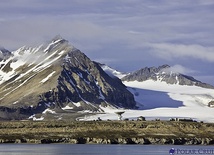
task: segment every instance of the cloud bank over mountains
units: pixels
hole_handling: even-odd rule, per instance
[[[195,76],[213,77],[214,73],[212,67],[214,63],[214,46],[213,42],[214,38],[214,19],[213,15],[214,11],[214,1],[210,0],[187,0],[181,3],[179,0],[172,1],[168,0],[162,0],[158,1],[154,0],[89,0],[85,1],[73,0],[64,0],[60,1],[54,0],[50,2],[39,0],[24,0],[20,1],[14,0],[9,1],[4,1],[0,2],[0,32],[1,36],[0,41],[0,45],[10,50],[15,50],[24,45],[34,46],[48,40],[57,34],[61,35],[72,43],[76,47],[80,49],[85,53],[93,60],[101,60],[111,66],[120,70],[129,71],[137,69],[146,66],[155,66],[163,64],[178,65],[182,66],[191,70],[196,70],[191,73]],[[213,80],[207,82],[214,84]]]

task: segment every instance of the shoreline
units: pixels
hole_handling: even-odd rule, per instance
[[[61,143],[76,144],[129,144],[152,145],[214,145],[214,123],[185,122],[163,121],[86,121],[41,121],[37,122],[31,121],[11,121],[9,122],[0,122],[0,143],[18,143],[41,144]]]

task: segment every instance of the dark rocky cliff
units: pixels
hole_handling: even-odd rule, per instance
[[[135,108],[135,101],[133,96],[126,88],[121,81],[113,78],[106,74],[97,63],[92,61],[82,52],[71,45],[65,40],[59,37],[52,40],[49,44],[34,48],[23,47],[7,57],[7,60],[0,60],[2,65],[0,72],[3,73],[0,82],[0,110],[0,116],[3,119],[21,119],[30,115],[41,113],[48,108],[56,111],[60,109],[62,113],[64,107],[69,107],[71,112],[76,112],[85,110],[96,111],[101,111],[100,106],[105,106],[109,105],[117,107],[131,108]],[[19,64],[21,66],[15,66],[15,64]]]

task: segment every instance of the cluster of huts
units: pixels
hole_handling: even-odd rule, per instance
[[[193,118],[170,118],[169,121],[184,122],[196,122],[198,121],[191,119]],[[124,112],[126,111],[119,111],[114,113],[118,115],[118,120],[123,121],[121,120],[128,121],[130,120],[128,118],[122,119],[122,114],[126,113]],[[146,118],[142,116],[138,116],[140,117],[136,117],[138,118],[134,120],[141,121],[146,121]],[[96,121],[102,121],[102,120],[99,116]],[[157,118],[153,121],[162,121],[158,118]],[[110,119],[107,120],[110,121]],[[132,121],[134,121],[133,119]]]

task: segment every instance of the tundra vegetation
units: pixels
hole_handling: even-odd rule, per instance
[[[0,122],[0,143],[61,143],[84,144],[177,144],[184,145],[193,144],[214,145],[214,124],[209,123],[195,122],[188,122],[166,121],[35,121],[9,121],[7,122]]]

